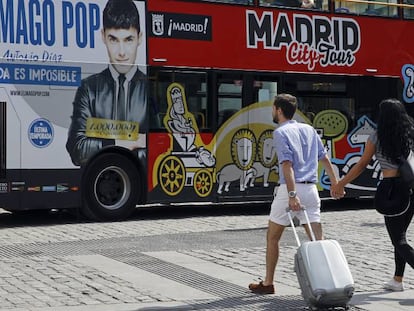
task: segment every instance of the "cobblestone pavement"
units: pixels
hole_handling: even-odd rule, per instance
[[[175,297],[168,296],[162,291],[147,290],[143,283],[129,281],[125,278],[74,259],[74,256],[89,256],[100,255],[118,260],[122,254],[116,254],[118,248],[129,249],[134,241],[149,236],[229,230],[236,234],[240,231],[262,230],[264,235],[267,224],[267,215],[225,215],[170,219],[146,219],[109,223],[79,223],[0,227],[0,310],[26,311],[51,307],[90,306],[90,310],[94,307],[116,304],[161,302],[165,303],[178,301]],[[382,282],[390,278],[393,272],[393,255],[392,248],[384,227],[383,218],[371,209],[360,210],[324,211],[322,215],[325,237],[338,240],[342,247],[347,258],[355,280],[356,292],[380,292]],[[264,263],[265,249],[263,245],[255,247],[230,247],[215,249],[175,249],[176,254],[186,255],[251,275],[252,279],[264,276],[265,267]],[[298,288],[296,276],[293,271],[293,257],[296,247],[291,243],[284,243],[277,271],[277,283]],[[407,266],[405,281],[406,288],[414,289],[414,271]],[[132,249],[124,263],[129,265],[134,258],[145,259],[139,250]],[[408,235],[411,244],[414,239],[413,228]]]

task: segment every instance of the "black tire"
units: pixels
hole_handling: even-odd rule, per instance
[[[134,211],[138,202],[142,195],[143,190],[140,174],[135,164],[125,156],[115,153],[105,153],[100,155],[96,158],[87,166],[83,175],[82,186],[82,197],[83,199],[82,210],[85,216],[93,220],[100,221],[117,221],[122,220],[130,216]]]

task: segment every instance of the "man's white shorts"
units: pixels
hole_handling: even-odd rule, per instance
[[[317,188],[316,184],[306,184],[296,183],[296,190],[298,198],[300,199],[301,205],[305,207],[310,221],[312,224],[313,222],[320,223],[320,208],[321,202]],[[269,220],[280,225],[286,226],[290,224],[289,219],[287,215],[286,209],[289,205],[289,199],[286,184],[282,184],[278,187],[276,195],[273,200],[270,213]],[[299,211],[300,212],[293,212],[292,215],[299,219],[301,225],[306,224],[306,219],[303,212]]]

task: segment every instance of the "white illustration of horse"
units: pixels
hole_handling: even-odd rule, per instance
[[[355,129],[355,130],[351,135],[349,139],[352,146],[365,145],[367,141],[369,136],[375,131],[375,127],[373,123],[365,116],[357,122],[362,125]],[[381,169],[378,161],[374,155],[371,162],[367,167],[368,170],[373,170],[372,178],[378,178],[381,173]],[[349,171],[351,167],[359,161],[361,155],[354,155],[348,159],[341,171],[345,173],[345,174]]]
[[[360,124],[353,132],[350,137],[350,142],[352,146],[360,145],[364,145],[367,141],[369,136],[375,131],[375,128],[368,118],[364,117],[357,122]]]

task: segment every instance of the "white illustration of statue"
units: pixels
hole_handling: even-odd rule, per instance
[[[190,118],[186,119],[184,115],[185,115],[186,111],[184,106],[183,95],[181,91],[178,87],[174,87],[171,91],[172,106],[170,110],[170,117],[171,119],[167,122],[172,132],[175,139],[182,149],[184,151],[191,151],[197,148],[194,144],[196,132],[193,127],[192,122]]]

